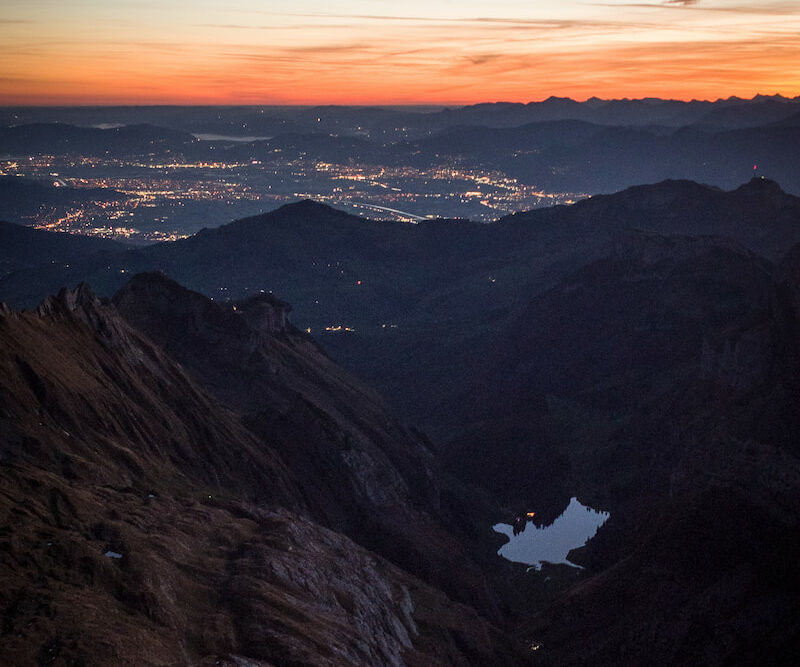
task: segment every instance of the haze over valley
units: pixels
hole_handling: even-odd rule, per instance
[[[55,231],[89,234],[138,244],[179,238],[230,220],[272,210],[285,203],[310,198],[368,218],[413,221],[435,218],[464,218],[488,223],[513,212],[573,202],[591,195],[667,179],[690,179],[729,189],[757,174],[779,180],[788,192],[800,193],[794,158],[800,148],[800,100],[775,96],[688,103],[658,100],[592,100],[582,103],[554,98],[532,104],[488,104],[457,108],[261,107],[197,107],[185,110],[158,108],[7,109],[1,116],[8,126],[0,132],[0,212],[5,220]],[[28,197],[21,194],[23,188],[34,188]]]

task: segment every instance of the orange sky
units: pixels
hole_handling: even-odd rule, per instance
[[[465,103],[500,100],[529,101],[556,95],[583,99],[595,95],[606,98],[655,96],[686,99],[769,94],[800,95],[800,0],[784,2],[725,0],[562,1],[408,0],[402,3],[386,0],[296,0],[292,2],[263,0],[146,0],[113,2],[109,0],[4,0],[0,9],[0,104],[118,104],[187,103],[336,104]]]

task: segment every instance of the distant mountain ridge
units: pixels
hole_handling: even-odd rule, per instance
[[[250,134],[268,136],[290,132],[351,132],[359,127],[380,131],[403,127],[415,132],[436,130],[458,124],[489,124],[495,127],[506,127],[544,120],[575,119],[609,125],[636,125],[665,124],[675,127],[699,122],[706,114],[719,109],[753,107],[784,104],[788,107],[800,104],[800,97],[789,98],[779,95],[757,95],[749,100],[737,97],[716,100],[628,99],[602,99],[595,97],[580,102],[567,98],[552,97],[537,102],[488,102],[458,107],[361,107],[332,105],[296,108],[284,108],[279,106],[173,107],[106,107],[0,108],[0,123],[8,125],[38,122],[60,121],[75,124],[121,124],[148,123],[197,133],[240,134],[244,124]]]
[[[540,188],[545,192],[578,195],[613,192],[632,185],[671,179],[689,179],[730,189],[755,173],[781,182],[785,190],[800,195],[800,182],[795,157],[800,150],[800,129],[793,119],[800,110],[800,98],[757,96],[750,100],[734,98],[714,102],[663,100],[575,100],[555,98],[529,104],[501,102],[432,110],[325,106],[312,108],[248,107],[226,108],[224,114],[212,108],[108,108],[103,122],[122,126],[102,129],[77,123],[83,113],[83,122],[97,121],[101,111],[35,110],[8,110],[8,127],[0,127],[0,156],[78,155],[116,157],[175,155],[189,163],[218,162],[246,164],[275,162],[282,168],[296,159],[309,168],[316,161],[339,165],[358,164],[389,167],[406,167],[422,172],[455,164],[474,170],[496,170],[524,185]],[[197,140],[193,134],[218,134],[218,141]],[[73,124],[51,121],[69,119]]]
[[[17,124],[0,128],[0,155],[59,154],[90,156],[110,154],[125,156],[132,154],[161,153],[179,149],[197,141],[190,133],[146,124],[135,124],[109,128],[82,127],[59,122],[50,123]]]

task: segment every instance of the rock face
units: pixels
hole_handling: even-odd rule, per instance
[[[269,293],[263,293],[249,298],[231,303],[231,308],[247,321],[250,327],[257,332],[264,334],[275,334],[285,332],[289,326],[288,317],[291,308],[289,304],[278,299]]]
[[[218,304],[181,286],[160,274],[139,274],[113,297],[113,302],[129,323],[143,331],[221,401],[243,414],[245,423],[266,445],[278,451],[300,484],[304,499],[316,520],[442,587],[455,598],[470,602],[491,615],[494,604],[467,545],[453,536],[449,519],[440,507],[440,490],[434,476],[434,457],[425,439],[399,424],[376,395],[335,364],[315,345],[287,323],[277,329],[264,327],[265,311],[274,319],[275,301],[262,295],[244,302]],[[455,557],[460,566],[451,567]]]
[[[140,665],[189,664],[317,665],[494,664],[511,660],[499,643],[499,634],[471,608],[451,601],[440,591],[310,518],[314,513],[301,486],[278,452],[241,425],[239,418],[208,395],[159,349],[117,315],[112,305],[98,301],[85,285],[46,300],[37,311],[0,313],[0,614],[0,654],[5,664]]]

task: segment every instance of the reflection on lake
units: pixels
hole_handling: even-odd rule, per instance
[[[566,509],[551,525],[539,528],[534,525],[523,525],[520,532],[518,527],[516,536],[514,526],[500,523],[493,526],[494,531],[507,535],[511,540],[498,551],[498,554],[511,561],[533,565],[538,569],[541,561],[574,565],[565,558],[571,549],[582,546],[595,534],[597,529],[610,517],[609,513],[600,511],[584,506],[573,497]]]

